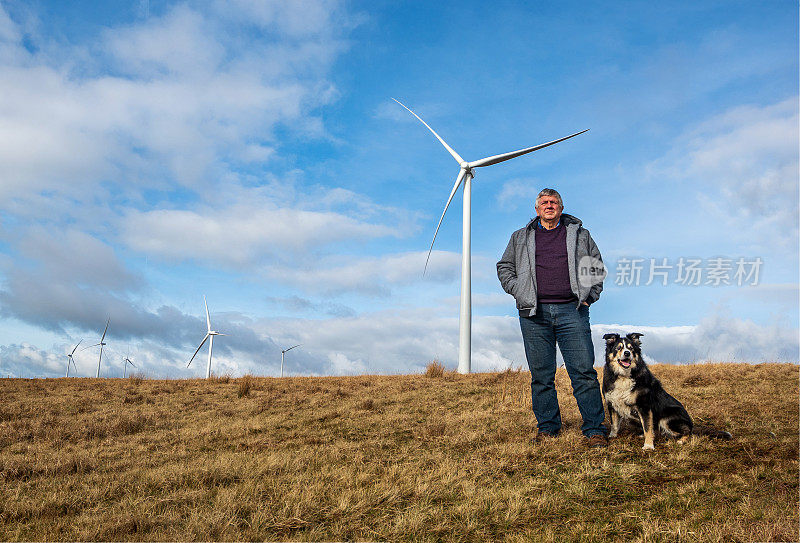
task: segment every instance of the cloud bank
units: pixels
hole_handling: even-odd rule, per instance
[[[213,327],[230,335],[215,342],[214,372],[218,374],[275,376],[279,374],[281,348],[302,344],[287,356],[285,375],[407,374],[423,372],[430,361],[439,360],[452,370],[457,366],[458,318],[431,316],[427,311],[403,310],[313,319],[265,319],[254,321],[242,316],[211,313]],[[598,324],[591,326],[597,366],[603,363],[604,343],[602,336],[607,333],[643,333],[643,350],[648,362],[688,364],[703,362],[799,362],[800,346],[795,330],[781,325],[761,326],[749,321],[713,314],[694,326],[656,327],[619,324]],[[156,314],[163,318],[161,324],[173,323],[168,329],[157,332],[153,330],[145,341],[135,340],[132,357],[147,376],[155,378],[181,378],[204,375],[205,349],[189,370],[184,367],[205,332],[204,317],[194,317],[164,308]],[[473,325],[473,372],[501,371],[507,368],[527,367],[517,317],[484,316],[475,318]],[[7,346],[0,349],[0,374],[19,376],[59,376],[65,371],[66,355],[75,344],[65,343],[48,350],[28,344]],[[122,357],[128,347],[125,342],[134,338],[118,333],[113,321],[109,328],[108,373],[122,375]],[[97,352],[88,351],[77,356],[78,375],[92,376],[97,363]],[[52,352],[63,352],[63,360]]]

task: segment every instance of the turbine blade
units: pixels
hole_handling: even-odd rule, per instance
[[[210,319],[206,298],[204,294],[204,301],[207,319],[207,331],[211,331]]]
[[[83,349],[80,350],[83,351],[84,351],[93,347],[103,345],[100,343],[96,344],[93,345],[89,346],[88,346]]]
[[[101,338],[101,342],[104,340],[107,330],[110,320],[110,317],[109,317],[102,336]]]
[[[76,345],[70,354],[70,356],[74,354],[75,351],[78,347],[82,341],[82,338]]]
[[[283,352],[287,352],[295,348],[300,346],[300,344],[296,345],[287,349]]]
[[[396,102],[403,107],[427,127],[440,142],[448,151],[459,164],[461,164],[465,162],[458,153],[451,148],[430,126],[415,113],[410,109],[402,103],[397,100],[393,98],[391,99]]]
[[[582,131],[556,140],[535,146],[507,153],[484,158],[467,164],[470,168],[488,166],[492,165],[541,149],[558,143],[584,133],[590,129],[587,129]]]
[[[209,334],[206,334],[206,335],[203,340],[194,353],[190,359],[189,363],[187,364],[187,368],[188,368],[195,357],[196,355],[203,346],[208,338],[209,338]]]
[[[467,170],[461,169],[458,175],[455,183],[446,204],[443,212],[437,225],[426,260],[423,275],[425,274],[434,243],[439,229],[448,208],[465,175]]]

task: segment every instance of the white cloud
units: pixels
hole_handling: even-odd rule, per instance
[[[275,6],[274,32],[284,23],[296,38],[291,44],[275,43],[267,33],[248,45],[236,38],[235,17],[223,19],[181,3],[164,14],[124,28],[110,29],[94,44],[89,55],[78,45],[51,44],[47,36],[34,34],[29,37],[40,46],[36,54],[21,47],[22,34],[4,11],[0,10],[0,89],[0,163],[3,167],[2,199],[30,196],[45,190],[91,201],[90,189],[111,178],[125,194],[145,187],[174,190],[176,185],[196,189],[206,184],[216,184],[219,175],[233,165],[268,159],[272,154],[273,131],[280,123],[297,128],[298,133],[325,135],[320,123],[311,110],[336,98],[336,90],[324,77],[343,45],[337,38],[342,28],[325,26],[334,20],[324,17],[312,23],[313,14],[329,9],[343,17],[329,2],[317,7],[288,2],[286,6]],[[59,56],[41,52],[59,50]]]
[[[0,377],[5,377],[9,375],[15,377],[34,377],[59,375],[63,376],[66,372],[66,355],[62,361],[57,354],[40,349],[33,345],[23,342],[24,343],[0,346]]]
[[[796,247],[798,238],[798,204],[800,197],[798,190],[798,112],[797,97],[776,104],[765,106],[740,106],[704,122],[681,137],[668,155],[652,165],[653,171],[687,179],[702,190],[701,199],[707,211],[730,227],[739,229],[746,225],[745,232],[760,240],[769,240],[769,244]]]
[[[454,317],[436,317],[424,309],[371,312],[356,316],[319,319],[264,319],[256,321],[234,316],[214,315],[214,327],[232,335],[215,342],[214,373],[277,375],[280,369],[280,349],[297,344],[302,345],[286,356],[286,375],[406,374],[422,372],[431,360],[438,359],[449,369],[457,368],[458,319]],[[721,315],[711,315],[695,326],[646,326],[615,324],[592,325],[592,332],[597,366],[602,365],[604,348],[603,333],[643,332],[643,349],[648,362],[676,363],[717,362],[800,362],[797,330],[778,325],[765,326]],[[128,338],[133,356],[144,373],[152,377],[191,377],[204,374],[204,363],[186,370],[185,363],[202,337],[205,319],[179,315],[180,334],[170,323],[175,322],[174,315],[159,313],[165,332],[183,340],[167,347],[157,334],[152,339]],[[498,371],[511,367],[527,368],[517,317],[486,316],[474,318],[472,368],[475,372]],[[0,347],[0,375],[61,376],[65,368],[61,357],[73,347],[75,343],[65,343],[47,351],[31,345],[12,345]],[[122,374],[121,357],[128,351],[124,338],[110,334],[106,372],[113,376]],[[77,356],[78,375],[94,375],[98,353],[86,350]]]
[[[537,180],[524,178],[515,178],[504,183],[497,196],[497,201],[500,206],[505,208],[514,209],[523,206],[530,208],[532,213],[534,208],[536,197],[542,188]]]
[[[385,237],[404,237],[416,231],[419,215],[389,206],[379,205],[362,195],[340,188],[313,187],[307,191],[298,191],[292,176],[257,188],[244,188],[232,183],[220,182],[220,188],[205,195],[205,203],[195,203],[192,209],[171,209],[144,211],[130,209],[120,221],[120,237],[132,249],[168,260],[196,260],[228,268],[238,268],[271,261],[297,264],[299,259],[306,268],[319,261],[318,253],[344,243],[359,243]],[[221,193],[225,195],[224,201],[218,197]]]
[[[341,12],[341,2],[337,0],[296,0],[289,2],[278,0],[228,0],[217,1],[213,4],[218,16],[231,19],[241,23],[256,25],[266,29],[280,32],[285,36],[300,38],[324,33],[337,24],[348,24]]]
[[[162,18],[153,20],[145,25],[138,24],[125,28],[110,29],[106,31],[105,40],[107,50],[125,71],[139,76],[144,75],[158,76],[167,74],[195,76],[215,72],[224,58],[225,48],[214,39],[206,39],[212,34],[213,26],[198,12],[186,5],[178,5]]]
[[[635,332],[643,333],[643,352],[649,361],[672,363],[690,363],[706,361],[719,362],[800,362],[800,344],[798,340],[798,330],[779,324],[762,326],[750,321],[733,318],[717,313],[703,318],[698,325],[686,326],[662,326],[658,327],[630,325],[593,325],[593,336],[597,353],[599,344],[603,346],[602,335],[609,333],[625,334]]]
[[[702,348],[706,347],[707,353],[703,359],[708,360],[733,361],[737,362],[754,360],[772,362],[781,361],[800,362],[800,344],[798,340],[798,330],[789,328],[777,323],[764,326],[759,325],[749,320],[733,319],[721,314],[714,314],[702,320],[697,327],[697,335],[700,343],[696,346],[698,354],[702,354]]]
[[[358,221],[339,213],[246,204],[240,204],[221,209],[208,207],[198,211],[182,210],[157,210],[144,212],[130,211],[125,218],[122,235],[126,243],[134,249],[169,260],[193,259],[234,267],[251,264],[285,251],[296,253],[342,241],[361,240],[398,234],[389,226]]]
[[[276,320],[261,325],[271,330],[279,344],[302,343],[304,354],[325,362],[298,365],[294,371],[325,374],[334,373],[411,373],[423,371],[428,362],[436,358],[453,370],[457,365],[458,337],[458,317],[435,317],[423,310],[403,310],[364,314],[354,318],[316,320],[311,327],[306,320]],[[605,333],[643,332],[644,352],[650,362],[689,363],[705,361],[768,362],[799,362],[797,331],[787,327],[757,325],[751,322],[711,315],[696,326],[653,327],[632,325],[592,325],[592,332],[597,365],[602,365],[605,343],[602,337]],[[509,367],[527,368],[518,317],[481,316],[473,318],[472,371],[499,371]],[[335,370],[332,360],[338,361]]]
[[[312,266],[308,267],[293,265],[277,265],[266,267],[265,272],[268,277],[286,284],[297,286],[309,292],[328,294],[352,292],[370,296],[387,296],[393,286],[407,285],[421,280],[427,252],[408,252],[377,257],[356,257],[348,255],[331,256],[314,262]],[[456,253],[441,251],[433,251],[425,277],[433,281],[447,281],[455,279],[458,275],[462,256]]]

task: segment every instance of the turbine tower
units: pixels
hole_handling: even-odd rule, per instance
[[[467,374],[471,372],[471,181],[475,175],[473,170],[479,167],[490,166],[558,143],[584,133],[587,129],[559,139],[535,146],[485,158],[470,162],[466,161],[443,140],[428,124],[409,108],[394,98],[392,99],[408,111],[422,123],[439,141],[459,164],[460,170],[436,228],[426,261],[424,270],[426,271],[434,243],[445,214],[458,188],[463,184],[463,196],[461,290],[460,307],[458,373]]]
[[[213,337],[217,335],[224,336],[228,334],[223,334],[217,331],[212,330],[210,322],[210,318],[205,294],[203,297],[205,306],[207,321],[207,334],[192,356],[186,368],[190,366],[194,358],[208,339],[209,341],[209,345],[206,378],[210,378],[211,374],[211,365],[213,345]]]
[[[73,349],[67,356],[66,354],[67,360],[66,377],[69,377],[69,374],[70,364],[74,367],[77,372],[77,368],[73,356],[76,350],[82,341],[83,340],[80,340]]]
[[[281,363],[280,376],[282,379],[283,375],[284,361],[284,357],[285,353],[295,348],[300,346],[299,344],[294,346],[287,349],[281,351]]]
[[[102,359],[103,349],[104,346],[107,345],[104,341],[105,336],[110,322],[110,317],[109,317],[100,341],[98,344],[95,344],[84,349],[85,350],[96,346],[100,346],[100,351],[97,370],[96,378],[100,378],[100,368]]]

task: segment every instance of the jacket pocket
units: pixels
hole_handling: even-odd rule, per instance
[[[514,291],[514,297],[516,301],[518,309],[530,308],[536,306],[536,300],[535,291],[530,274],[527,272],[523,272],[518,276]]]

